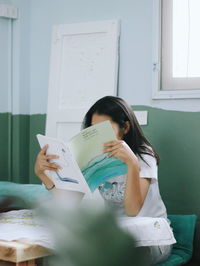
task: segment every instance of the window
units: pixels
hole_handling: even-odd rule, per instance
[[[154,35],[153,52],[154,50],[153,61],[153,99],[172,98],[200,98],[200,35],[199,33],[200,17],[199,13],[200,9],[200,0],[154,0]]]

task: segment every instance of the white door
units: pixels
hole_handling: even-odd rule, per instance
[[[106,95],[116,95],[117,87],[118,61],[119,24],[116,19],[111,21],[106,21],[72,24],[54,26],[53,30],[49,85],[48,98],[48,104],[46,128],[46,135],[68,141],[74,135],[80,131],[81,123],[86,112],[93,103],[98,99]]]

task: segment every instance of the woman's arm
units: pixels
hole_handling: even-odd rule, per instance
[[[133,163],[128,164],[127,181],[126,186],[124,199],[125,211],[127,215],[132,216],[136,216],[139,212],[141,209],[147,194],[150,185],[151,179],[149,178],[140,178],[139,175],[139,168],[138,163],[133,162]]]
[[[116,140],[118,141],[113,141],[105,144],[105,148],[104,150],[105,152],[109,152],[109,156],[118,158],[127,164],[128,168],[127,176],[127,180],[124,198],[124,202],[125,210],[126,214],[130,216],[136,216],[142,207],[143,204],[147,194],[150,184],[151,179],[144,178],[140,178],[139,175],[139,171],[140,171],[137,157],[136,156],[130,148],[125,142],[121,140]]]
[[[55,159],[60,158],[56,155],[46,155],[46,152],[48,148],[48,145],[45,145],[38,154],[38,156],[37,156],[34,169],[35,173],[40,179],[47,189],[51,189],[52,188],[54,184],[50,178],[45,174],[45,170],[51,170],[56,171],[61,168],[60,167],[60,166],[54,163],[50,163],[49,160],[51,159]]]

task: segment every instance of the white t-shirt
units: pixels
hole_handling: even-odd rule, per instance
[[[144,217],[158,217],[167,218],[167,215],[165,206],[160,195],[158,184],[157,169],[156,159],[152,156],[147,154],[142,155],[146,163],[139,157],[138,158],[140,169],[140,178],[151,178],[151,183],[148,190],[147,194],[142,207],[137,216]],[[103,184],[99,186],[99,190],[102,196],[109,205],[120,215],[125,215],[124,204],[124,197],[127,175],[122,175],[110,179]]]

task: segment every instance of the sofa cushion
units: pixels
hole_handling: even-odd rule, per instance
[[[176,266],[181,265],[186,263],[191,259],[193,251],[193,240],[196,221],[197,218],[196,215],[169,215],[168,217],[171,222],[171,226],[173,230],[175,238],[177,242],[173,246],[172,253],[169,258],[164,262],[156,265],[163,266]]]
[[[11,182],[7,182],[1,181],[0,184],[0,211],[6,211],[10,210],[19,209],[32,208],[37,205],[37,203],[47,199],[47,200],[51,197],[51,193],[45,189],[42,185],[36,184],[20,184]]]

